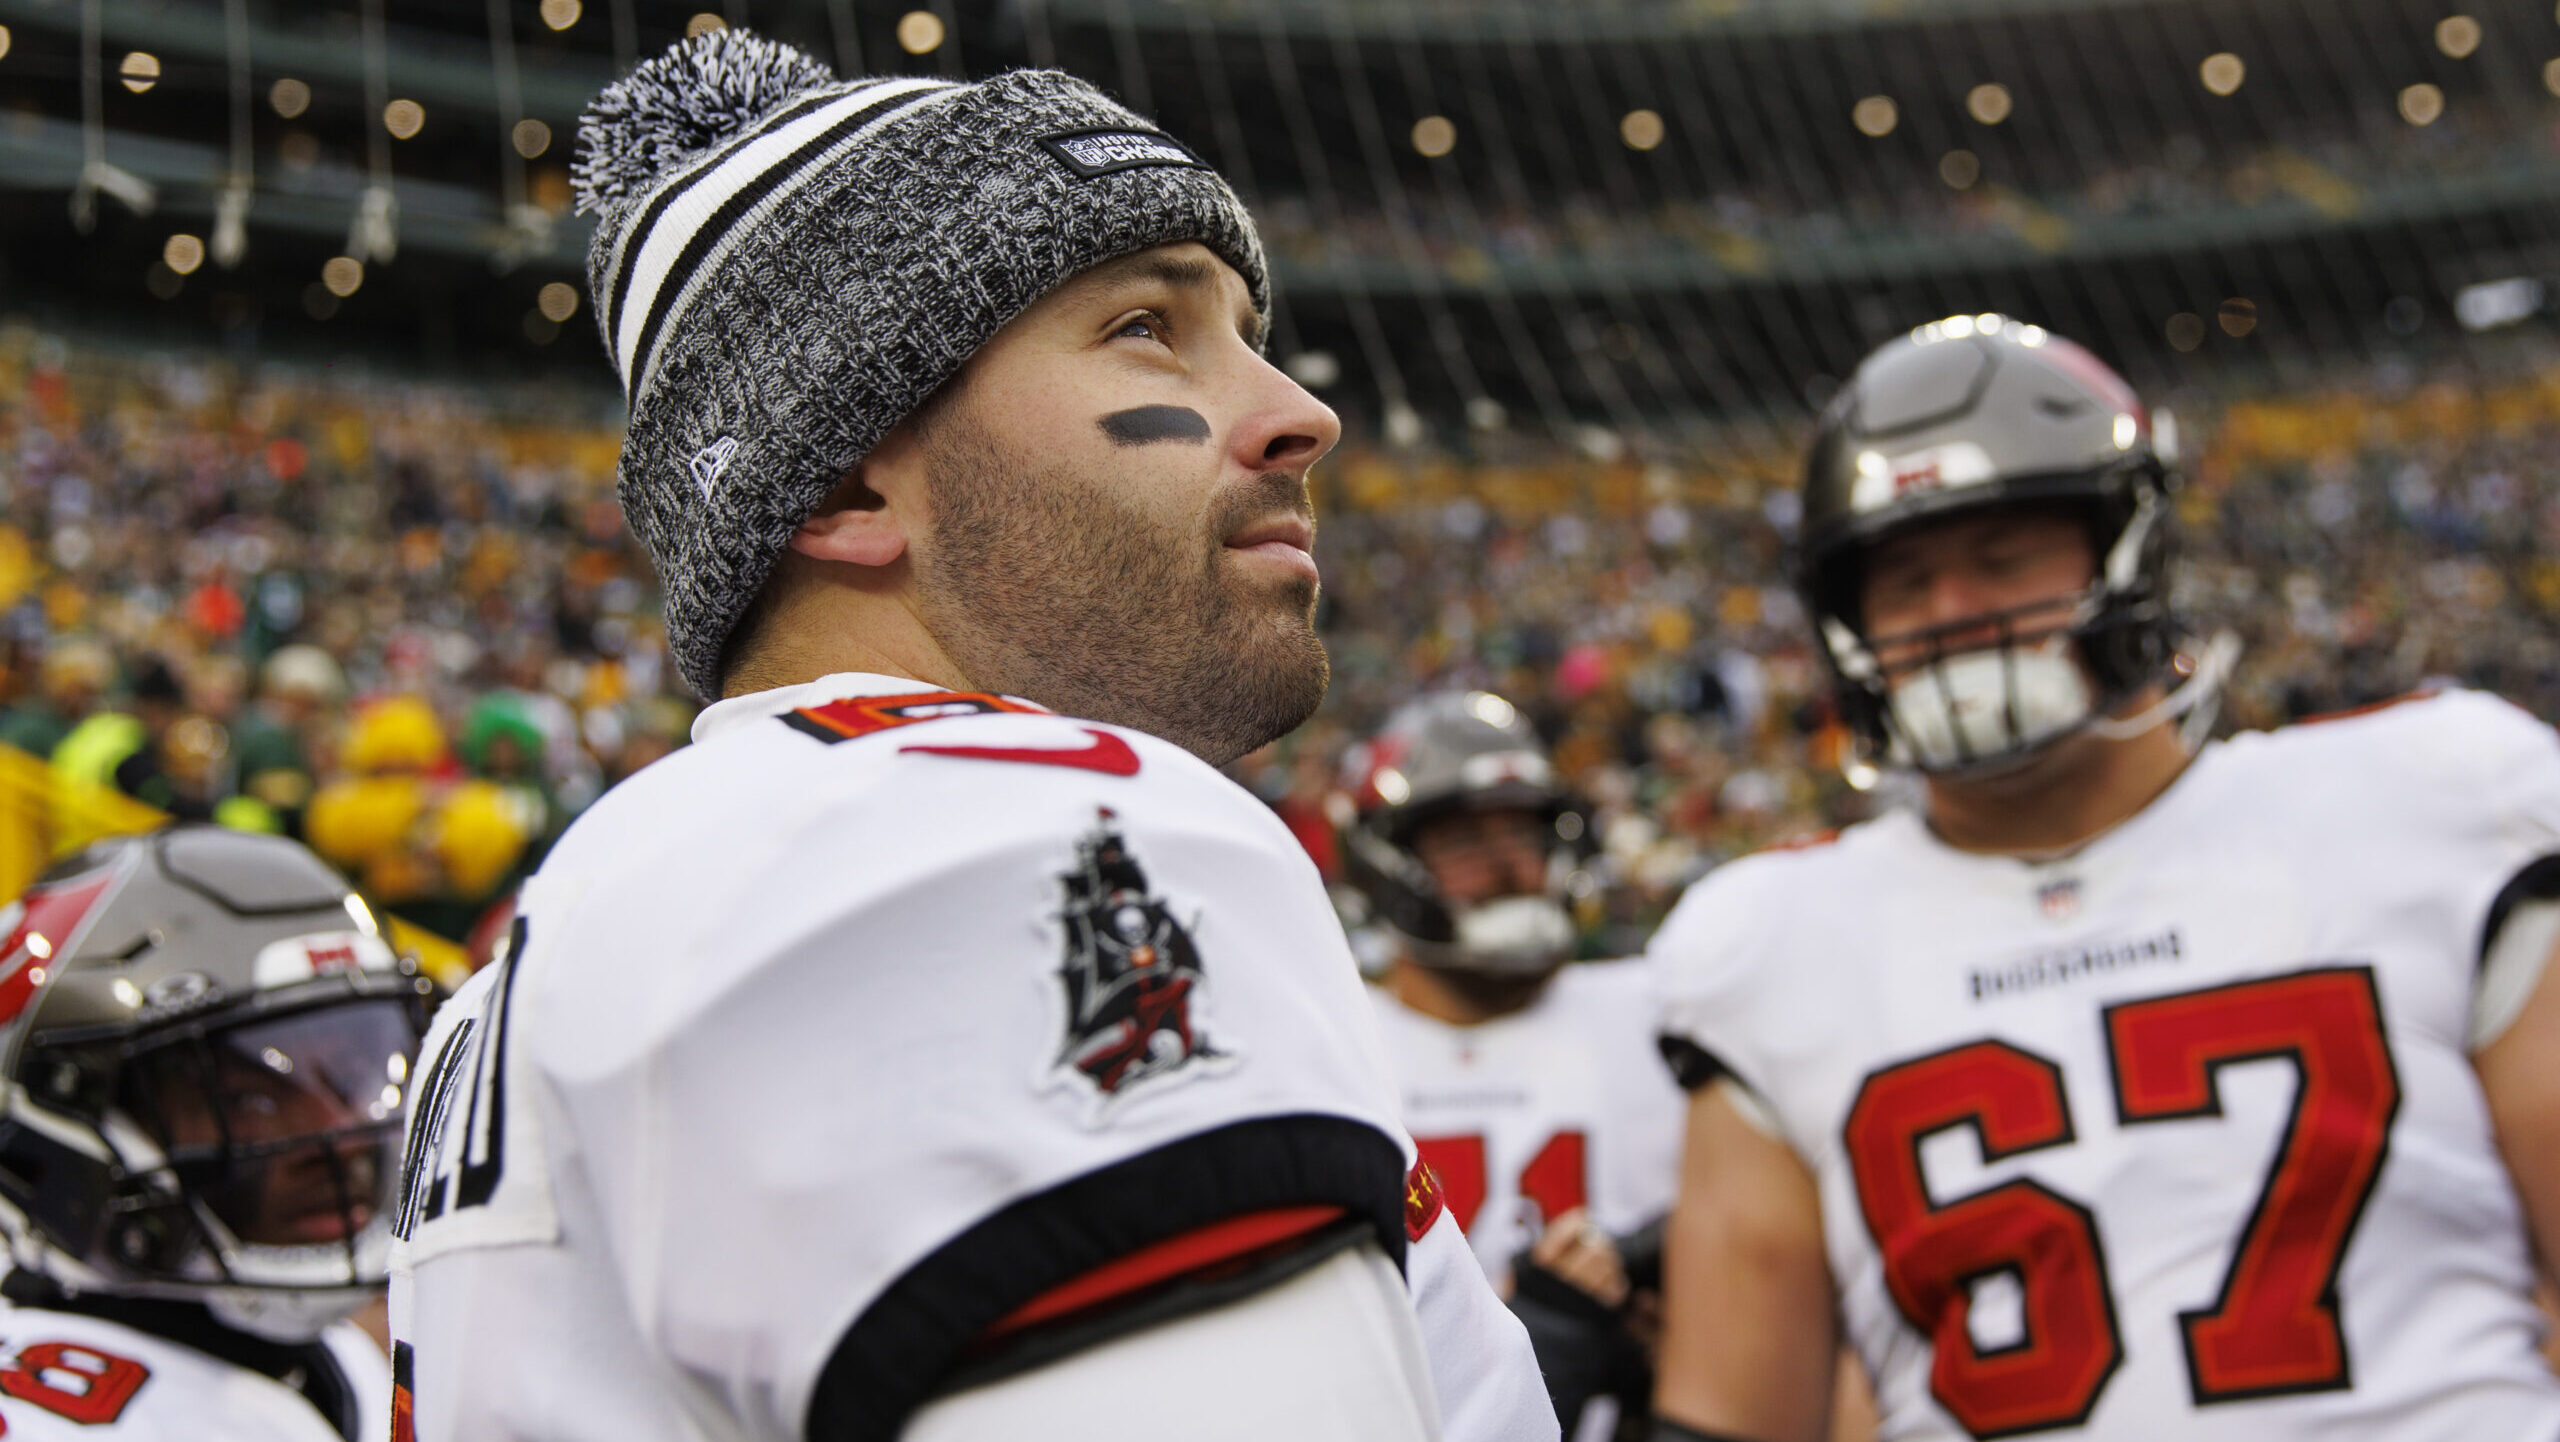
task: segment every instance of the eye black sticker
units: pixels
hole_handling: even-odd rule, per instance
[[[1098,418],[1097,425],[1114,445],[1123,448],[1168,442],[1194,445],[1208,443],[1212,438],[1212,428],[1204,416],[1186,407],[1163,405],[1146,405],[1117,412]]]
[[[1039,144],[1060,161],[1077,180],[1089,180],[1120,171],[1149,166],[1176,166],[1206,170],[1210,168],[1185,146],[1159,133],[1137,130],[1110,128],[1060,133],[1039,138]]]

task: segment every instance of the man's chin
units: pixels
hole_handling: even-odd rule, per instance
[[[1308,613],[1292,612],[1245,629],[1248,634],[1235,638],[1223,656],[1207,659],[1196,679],[1192,738],[1170,737],[1214,765],[1224,765],[1296,729],[1318,710],[1329,684],[1329,660]]]

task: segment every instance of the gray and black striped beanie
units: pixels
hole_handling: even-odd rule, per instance
[[[971,84],[911,77],[840,81],[808,54],[740,31],[718,31],[684,41],[602,92],[582,117],[574,175],[580,210],[601,214],[588,262],[593,308],[630,405],[617,485],[625,518],[652,555],[666,593],[671,650],[688,685],[707,700],[718,698],[723,647],[798,525],[886,432],[948,380],[999,328],[1061,282],[1102,262],[1159,244],[1198,240],[1237,268],[1268,315],[1268,278],[1255,226],[1227,184],[1192,152],[1081,80],[1057,72],[1016,71]]]

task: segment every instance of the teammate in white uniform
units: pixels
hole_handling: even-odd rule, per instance
[[[1377,928],[1395,952],[1373,997],[1402,1093],[1403,1117],[1486,1272],[1525,1320],[1566,1433],[1608,1436],[1625,1403],[1642,1413],[1650,1395],[1650,1367],[1624,1312],[1658,1287],[1659,1222],[1670,1206],[1677,1177],[1683,1099],[1653,1054],[1656,1000],[1648,966],[1637,960],[1567,965],[1576,935],[1564,903],[1583,817],[1570,804],[1535,733],[1506,700],[1486,692],[1445,692],[1410,701],[1347,757],[1346,780],[1355,812],[1341,843],[1355,920]]]
[[[322,862],[289,840],[202,828],[103,843],[61,865],[0,914],[0,1072],[8,1079],[0,1134],[0,1221],[13,1265],[0,1290],[0,1438],[242,1442],[379,1442],[390,1434],[392,1382],[382,1348],[345,1318],[381,1293],[400,1112],[419,1027],[423,983],[383,942],[369,913]]]
[[[1305,475],[1338,435],[1333,415],[1261,358],[1262,258],[1233,196],[1184,149],[1066,76],[835,84],[783,47],[726,32],[682,45],[600,99],[585,133],[590,198],[606,198],[596,290],[632,390],[622,499],[668,582],[674,651],[709,707],[688,748],[611,791],[573,826],[525,888],[508,953],[445,1008],[425,1046],[394,1260],[392,1334],[415,1436],[435,1442],[744,1442],[748,1439],[1553,1438],[1527,1339],[1488,1289],[1407,1141],[1353,961],[1317,875],[1282,824],[1213,768],[1299,722],[1323,692]],[[663,168],[618,199],[604,194],[616,144]],[[768,329],[701,329],[727,305],[758,307]],[[827,369],[870,349],[880,368],[847,379]],[[696,423],[722,438],[653,450]]]
[[[2175,718],[2213,687],[2223,648],[2176,660],[2161,534],[2171,473],[2129,388],[2086,353],[2035,328],[1988,316],[1932,325],[1870,357],[1826,418],[1809,467],[1802,578],[1848,713],[1872,742],[1923,772],[1926,812],[1896,811],[1825,844],[1731,864],[1687,896],[1654,941],[1668,990],[1665,1049],[1695,1089],[1682,1197],[1671,1228],[1661,1435],[1779,1442],[1818,1437],[1836,1319],[1874,1378],[1884,1438],[2369,1439],[2402,1442],[2560,1438],[2560,1386],[2537,1355],[2532,1258],[2560,1242],[2560,994],[2538,984],[2556,930],[2549,901],[2560,840],[2560,739],[2491,697],[2460,692],[2193,749]]]

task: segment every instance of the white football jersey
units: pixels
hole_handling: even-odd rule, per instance
[[[0,1303],[0,1437],[14,1442],[350,1442],[302,1393],[268,1376],[155,1334],[98,1317]],[[392,1413],[390,1370],[379,1346],[352,1324],[328,1327],[321,1339],[345,1383],[360,1442],[386,1442]]]
[[[2457,692],[2209,746],[2160,799],[2067,859],[2040,863],[1963,853],[1939,844],[1915,813],[1894,812],[1822,846],[1750,858],[1708,876],[1657,934],[1670,1036],[1695,1045],[1760,1097],[1819,1183],[1828,1254],[1848,1333],[1871,1373],[1889,1440],[2040,1433],[2125,1441],[2264,1442],[2309,1437],[2397,1442],[2560,1438],[2560,1385],[2538,1356],[2525,1224],[2466,1050],[2473,990],[2492,904],[2527,865],[2560,850],[2560,737],[2484,694]]]
[[[1686,1102],[1654,1051],[1658,1001],[1647,962],[1627,960],[1567,965],[1522,1011],[1470,1027],[1448,1024],[1406,1007],[1382,986],[1371,990],[1400,1087],[1406,1124],[1488,1276],[1498,1281],[1553,1217],[1580,1207],[1609,1232],[1625,1235],[1666,1213],[1675,1195]]]
[[[395,1367],[423,1442],[735,1442],[889,1436],[975,1350],[1105,1267],[1233,1221],[1341,1213],[1365,1221],[1406,1268],[1449,1438],[1553,1438],[1556,1431],[1523,1333],[1494,1298],[1417,1176],[1352,959],[1313,865],[1269,809],[1188,753],[1152,737],[892,678],[845,676],[715,704],[696,723],[697,742],[617,787],[582,816],[523,890],[513,947],[441,1011],[422,1052],[393,1260]]]

